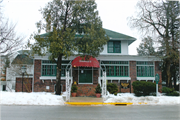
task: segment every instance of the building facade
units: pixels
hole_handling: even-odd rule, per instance
[[[102,71],[106,71],[106,78],[108,83],[113,83],[117,84],[118,88],[118,92],[133,92],[132,82],[139,80],[140,81],[155,82],[155,74],[159,74],[160,78],[159,85],[160,90],[162,85],[162,80],[160,66],[160,60],[153,56],[146,56],[128,55],[128,46],[133,43],[136,39],[132,37],[119,33],[109,30],[105,29],[106,34],[110,39],[104,47],[104,49],[98,57],[94,58],[90,57],[91,58],[87,61],[82,58],[78,56],[72,56],[67,59],[63,59],[62,63],[61,74],[61,85],[62,91],[66,91],[65,83],[66,71],[69,70],[74,84],[76,82],[78,89],[77,96],[95,96],[95,88],[99,83],[101,86],[102,80]],[[48,54],[45,56],[41,56],[35,55],[33,61],[34,68],[33,69],[32,91],[37,92],[54,92],[56,84],[56,64],[51,62],[48,58]]]

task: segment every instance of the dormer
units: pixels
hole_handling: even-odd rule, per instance
[[[107,55],[105,54],[110,55],[128,55],[128,46],[136,40],[136,38],[134,38],[130,36],[129,36],[116,32],[106,29],[104,29],[106,33],[106,34],[109,38],[109,40],[105,46],[104,47],[103,53],[102,51],[100,54],[101,55]]]

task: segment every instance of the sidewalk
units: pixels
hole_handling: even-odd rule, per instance
[[[70,97],[70,102],[65,102],[65,104],[70,105],[130,105],[133,103],[105,103],[103,102],[103,98],[89,97]],[[65,101],[65,98],[64,99]]]
[[[103,102],[103,98],[89,97],[70,97],[70,102]]]

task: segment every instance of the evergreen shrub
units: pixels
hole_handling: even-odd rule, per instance
[[[178,94],[173,88],[163,87],[162,89],[162,93],[164,93],[168,96],[179,96],[179,92]]]
[[[102,91],[102,90],[99,84],[98,84],[96,88],[95,89],[95,93],[101,93]]]
[[[76,93],[77,91],[77,87],[74,83],[74,85],[72,85],[71,89],[71,93]]]
[[[115,94],[117,95],[118,89],[117,85],[114,83],[110,83],[108,84],[107,85],[107,90],[110,92],[108,93]]]
[[[136,81],[132,83],[133,89],[136,96],[147,96],[151,94],[149,93],[152,93],[156,91],[156,84],[151,82],[141,81]]]

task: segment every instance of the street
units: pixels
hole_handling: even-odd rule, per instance
[[[180,105],[164,105],[166,106],[161,105],[151,106],[147,105],[127,106],[19,106],[13,105],[15,106],[9,106],[1,105],[1,120],[179,120],[180,118]]]

